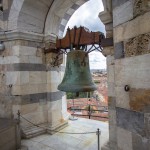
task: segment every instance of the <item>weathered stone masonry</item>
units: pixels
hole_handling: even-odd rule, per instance
[[[9,41],[5,42],[6,48],[4,52],[1,52],[0,63],[1,61],[1,104],[2,102],[1,109],[1,117],[8,117],[10,118],[17,117],[17,111],[20,110],[22,115],[26,116],[26,118],[31,119],[32,117],[32,122],[37,124],[41,124],[49,122],[49,124],[55,124],[57,127],[62,116],[62,114],[57,110],[62,109],[62,103],[58,104],[64,95],[65,94],[57,90],[57,86],[61,80],[61,72],[65,70],[61,67],[56,67],[50,68],[45,60],[45,55],[43,50],[38,46],[42,43],[28,41],[24,40],[16,40],[14,41]],[[26,122],[22,122],[23,127],[27,129],[27,126],[31,126],[31,124],[27,124]],[[24,131],[25,136],[28,137],[35,135],[28,135],[32,132],[27,133]],[[57,107],[53,108],[57,103]],[[53,111],[51,111],[52,107]],[[50,122],[53,120],[54,122]]]
[[[17,111],[20,110],[21,114],[35,124],[39,124],[44,126],[48,126],[52,130],[59,129],[67,125],[67,121],[68,117],[66,101],[65,94],[57,90],[57,87],[61,80],[64,73],[64,68],[63,64],[58,67],[52,67],[51,62],[55,54],[51,53],[45,53],[45,49],[55,45],[56,35],[61,37],[65,28],[64,28],[72,14],[83,4],[88,0],[64,1],[54,0],[36,0],[36,4],[34,0],[3,0],[2,2],[3,10],[0,15],[0,27],[1,31],[0,35],[0,40],[4,41],[5,49],[4,51],[0,52],[0,89],[1,87],[0,95],[0,117],[9,118],[17,118]],[[46,130],[41,129],[34,127],[30,124],[22,120],[21,123],[23,134],[24,137],[28,138],[46,132]]]
[[[109,102],[110,132],[109,148],[112,150],[149,150],[150,144],[150,124],[149,120],[150,106],[150,76],[149,78],[150,68],[149,66],[150,62],[150,35],[149,37],[150,28],[149,24],[150,20],[150,9],[149,0],[143,0],[145,1],[137,0],[113,0],[112,3],[113,32],[114,46],[114,54],[110,51],[108,51],[112,53],[107,53],[108,79],[108,90]],[[127,93],[124,89],[125,85],[129,85],[130,89]],[[104,52],[106,51],[104,48]]]
[[[50,62],[55,54],[45,54],[43,48],[49,46],[54,45],[56,35],[61,37],[69,19],[76,9],[88,0],[66,0],[62,1],[58,0],[35,0],[21,0],[2,0],[3,11],[0,15],[0,40],[4,42],[6,49],[0,53],[0,117],[9,118],[16,118],[18,109],[23,116],[35,123],[50,127],[50,129],[56,129],[66,125],[68,116],[66,107],[65,94],[57,90],[57,86],[60,82],[64,72],[64,67],[51,67]],[[106,26],[106,37],[113,37],[114,42],[114,46],[107,47],[103,50],[103,54],[107,57],[108,81],[109,111],[109,150],[149,150],[150,144],[150,75],[150,52],[150,24],[150,4],[149,0],[103,0],[104,8],[104,12],[100,13],[100,18]],[[35,136],[46,131],[36,128],[24,121],[21,121],[22,128],[24,137],[30,137]],[[129,85],[130,89],[127,93],[124,89],[124,85]]]

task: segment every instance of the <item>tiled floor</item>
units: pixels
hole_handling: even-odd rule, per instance
[[[97,137],[96,133],[88,134],[69,134],[61,133],[57,133],[53,135],[46,134],[33,138],[26,140],[22,140],[22,145],[28,147],[28,150],[97,150]],[[86,132],[96,132],[98,127],[101,131],[100,140],[100,144],[101,146],[105,144],[108,140],[108,124],[109,123],[92,120],[82,118],[78,118],[78,120],[73,121],[69,120],[69,126],[60,131],[63,132],[81,133]]]

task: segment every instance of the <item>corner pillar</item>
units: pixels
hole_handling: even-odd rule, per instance
[[[51,131],[57,129],[64,127],[67,123],[67,109],[63,106],[66,105],[65,100],[65,94],[57,90],[57,85],[61,82],[61,77],[64,71],[64,67],[53,67],[48,64],[46,60],[47,55],[44,51],[45,44],[43,35],[29,32],[12,31],[0,36],[0,40],[4,41],[5,50],[0,52],[0,68],[1,72],[0,77],[0,86],[1,90],[0,95],[1,110],[0,117],[7,118],[17,118],[17,113],[19,109],[22,116],[29,120],[33,123],[40,126],[49,127]],[[24,138],[28,138],[36,136],[43,133],[48,131],[45,129],[36,127],[21,118],[21,127]],[[54,41],[52,36],[50,36],[49,41]],[[50,53],[50,59],[52,56]]]
[[[103,47],[103,52],[102,50],[103,55],[107,57],[107,71],[108,89],[108,100],[109,118],[109,140],[107,144],[103,147],[102,146],[102,150],[117,150],[117,143],[116,128],[117,130],[116,121],[116,104],[115,87],[115,67],[114,50],[114,45],[110,46]],[[106,33],[106,38],[113,38],[113,29],[112,4],[112,0],[103,0],[104,10],[104,11],[99,14],[99,17],[104,24],[105,25]]]

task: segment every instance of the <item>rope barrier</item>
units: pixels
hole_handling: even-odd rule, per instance
[[[37,127],[44,129],[49,130],[52,132],[54,132],[66,134],[91,134],[96,133],[97,137],[98,144],[97,142],[98,146],[98,150],[102,149],[100,147],[100,138],[101,130],[100,132],[99,127],[96,132],[84,132],[80,133],[68,132],[63,132],[55,130],[50,130],[51,129],[47,127],[43,127],[39,125],[37,125],[33,123],[29,120],[22,116],[19,110],[18,111],[17,116],[18,114],[18,119],[19,123],[20,123],[21,118],[28,122],[29,123]]]
[[[52,132],[62,133],[67,134],[91,134],[95,133],[95,134],[98,132],[84,132],[80,133],[68,132],[63,132],[55,130],[50,130],[51,129],[47,127],[43,127],[39,125],[37,125],[33,123],[29,120],[24,117],[20,114],[19,115],[21,116],[18,116],[25,120],[29,123],[37,127],[44,129],[49,130]]]

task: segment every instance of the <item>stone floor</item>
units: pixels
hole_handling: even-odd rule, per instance
[[[28,147],[28,150],[97,150],[97,137],[96,133],[88,134],[69,134],[61,133],[57,133],[53,135],[46,134],[42,135],[41,135],[37,137],[26,140],[22,140],[22,146]],[[59,132],[70,132],[75,133],[92,132],[96,132],[98,127],[101,130],[100,141],[101,148],[108,140],[108,123],[106,122],[104,122],[92,120],[82,118],[78,118],[78,120],[73,121],[69,120],[69,126],[68,126]]]

